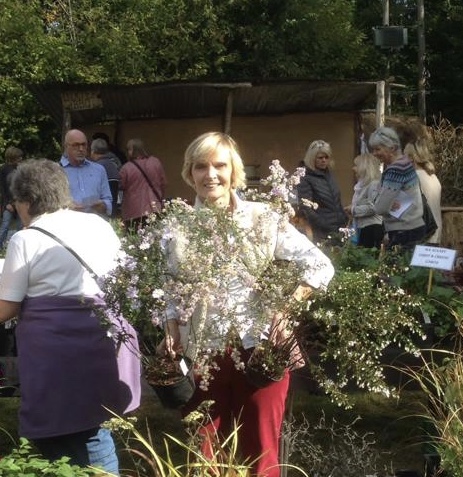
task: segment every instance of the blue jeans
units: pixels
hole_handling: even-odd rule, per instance
[[[64,456],[70,457],[70,463],[81,467],[92,466],[97,466],[114,475],[119,475],[119,464],[115,449],[115,445],[110,431],[106,429],[95,428],[89,430],[68,435],[39,439],[34,439],[33,441],[43,457],[51,461],[57,460]]]
[[[0,226],[0,249],[4,247],[5,242],[8,236],[8,234],[11,223],[14,219],[15,213],[11,212],[5,208],[3,211]],[[22,226],[18,219],[19,224],[18,225],[18,229],[22,228]]]

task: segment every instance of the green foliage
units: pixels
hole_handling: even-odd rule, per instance
[[[86,468],[88,469],[81,468],[75,465],[70,465],[68,457],[64,457],[56,461],[51,462],[33,453],[30,443],[25,439],[21,437],[19,447],[15,449],[9,454],[0,458],[0,475],[11,477],[35,477],[39,475],[54,477],[86,477],[102,475],[101,470]]]
[[[381,256],[378,250],[359,247],[347,243],[344,247],[336,248],[328,252],[334,262],[336,269],[357,272],[364,270],[370,271],[386,279],[393,286],[401,289],[421,302],[420,310],[427,315],[433,324],[435,333],[439,338],[457,332],[454,313],[462,308],[463,296],[461,292],[449,285],[449,278],[445,271],[433,270],[432,275],[431,287],[429,289],[430,269],[422,267],[410,266],[411,256],[407,254],[388,252]]]
[[[459,339],[454,351],[443,349],[435,349],[424,358],[422,367],[418,369],[408,369],[409,375],[417,382],[428,397],[427,405],[422,412],[428,423],[428,448],[432,453],[440,456],[441,460],[440,466],[451,475],[458,476],[463,475],[463,395],[461,384],[463,377],[463,363],[461,341],[462,335],[462,313],[455,313],[455,318],[458,323]],[[440,469],[437,475],[441,475],[442,469]]]
[[[149,431],[147,436],[139,431],[132,420],[118,417],[113,418],[104,426],[118,433],[122,439],[126,451],[141,458],[141,463],[137,467],[140,476],[181,477],[188,475],[214,475],[218,477],[247,477],[254,462],[247,458],[243,458],[239,455],[238,436],[239,427],[236,422],[230,435],[220,440],[218,436],[210,436],[211,442],[211,456],[205,457],[199,449],[202,439],[199,433],[200,427],[211,420],[209,413],[210,401],[205,401],[197,410],[189,414],[183,421],[187,425],[189,439],[186,443],[174,436],[166,435],[164,441],[166,456],[162,457],[154,446]],[[176,463],[172,458],[172,450],[175,446],[183,450],[186,458],[180,463]],[[282,466],[295,470],[304,477],[309,477],[303,470],[293,465],[286,464]]]
[[[433,270],[432,288],[428,292],[429,272],[426,268],[410,266],[410,256],[392,251],[384,252],[355,246],[347,241],[342,247],[332,247],[326,252],[331,256],[336,272],[326,291],[318,292],[307,310],[301,317],[301,345],[306,354],[305,358],[314,377],[322,388],[341,404],[349,404],[345,389],[354,382],[359,388],[388,395],[397,391],[388,386],[384,378],[381,359],[385,350],[392,345],[408,353],[419,355],[419,349],[429,346],[424,328],[424,315],[429,316],[437,337],[455,336],[457,330],[455,313],[463,312],[462,294],[447,284],[446,274]],[[326,369],[335,368],[335,376],[328,375]]]
[[[301,326],[307,330],[304,334],[306,338],[301,344],[306,351],[308,366],[320,386],[340,404],[350,405],[345,390],[350,383],[355,383],[359,388],[386,395],[394,394],[395,390],[386,383],[381,362],[381,358],[386,348],[393,344],[407,352],[414,353],[418,351],[413,339],[419,339],[422,333],[420,328],[419,313],[421,302],[419,298],[392,284],[383,267],[363,270],[337,269],[334,277],[326,291],[317,293],[308,310],[301,316]],[[336,371],[335,377],[329,377],[324,366],[329,363],[334,366]],[[318,351],[319,359],[311,353],[314,349]],[[314,330],[318,339],[313,342]]]
[[[372,28],[382,23],[382,2],[362,0],[286,0],[136,0],[67,0],[11,0],[0,3],[0,96],[3,106],[0,116],[0,148],[10,142],[19,143],[29,153],[49,155],[57,150],[51,134],[58,138],[60,134],[41,113],[24,86],[29,83],[117,83],[124,84],[176,80],[252,80],[289,78],[375,80],[389,74],[395,76],[395,81],[407,85],[405,90],[394,90],[394,110],[413,112],[416,95],[417,69],[416,2],[392,2],[389,23],[409,27],[409,45],[397,51],[383,50],[373,45]],[[441,113],[453,120],[461,118],[463,72],[460,68],[463,42],[460,29],[463,12],[459,2],[444,0],[426,0],[426,31],[428,83],[428,111],[432,114]],[[449,77],[456,87],[448,91]]]

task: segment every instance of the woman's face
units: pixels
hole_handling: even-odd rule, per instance
[[[226,149],[218,149],[214,154],[209,157],[194,162],[191,169],[192,178],[197,195],[202,202],[206,201],[211,204],[222,207],[228,207],[230,204],[232,175],[233,169],[229,151]]]
[[[396,155],[395,151],[389,147],[388,147],[381,145],[377,145],[372,148],[372,154],[379,160],[383,163],[387,165],[393,163],[396,156]]]
[[[328,168],[329,160],[330,160],[329,156],[325,153],[321,151],[320,151],[316,154],[314,164],[315,165],[315,169],[320,170],[326,170]]]

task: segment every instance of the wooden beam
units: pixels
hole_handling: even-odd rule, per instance
[[[226,107],[224,121],[224,126],[223,128],[225,133],[229,135],[231,134],[231,125],[233,110],[233,96],[234,92],[233,89],[229,89],[228,93],[227,94]]]
[[[378,81],[376,84],[376,128],[380,127],[384,125],[385,117],[385,81]]]

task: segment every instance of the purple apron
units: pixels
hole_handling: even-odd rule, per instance
[[[140,398],[140,365],[135,331],[128,350],[122,343],[117,358],[115,344],[103,328],[92,307],[96,302],[101,304],[100,298],[49,296],[24,299],[21,314],[16,330],[21,398],[19,421],[20,435],[31,439],[65,435],[97,427],[112,416],[105,407],[119,414],[137,408]],[[125,322],[127,329],[132,328]]]

